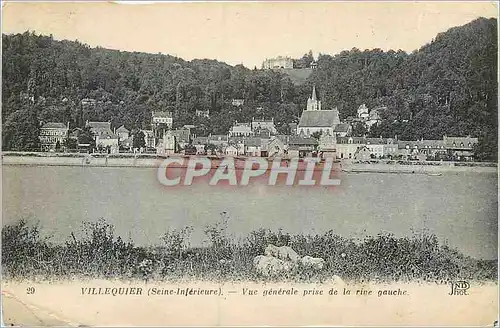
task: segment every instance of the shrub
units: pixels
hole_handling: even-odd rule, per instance
[[[266,245],[290,246],[301,256],[308,255],[325,259],[325,268],[320,272],[314,272],[298,267],[283,279],[320,282],[337,275],[346,281],[425,281],[443,283],[453,279],[462,279],[484,281],[495,281],[497,276],[497,261],[476,260],[444,245],[440,245],[436,236],[428,233],[422,233],[409,237],[398,238],[391,234],[370,235],[360,242],[337,235],[331,230],[323,234],[309,235],[300,234],[292,235],[279,230],[275,232],[264,229],[255,230],[242,240],[233,239],[227,234],[228,218],[227,213],[222,212],[220,221],[205,228],[209,243],[208,247],[191,247],[189,242],[193,227],[188,227],[178,230],[168,230],[161,239],[162,244],[152,247],[140,247],[115,236],[113,227],[102,219],[84,223],[78,239],[73,232],[65,244],[51,244],[47,238],[41,238],[38,225],[29,226],[24,218],[14,225],[5,225],[2,230],[2,267],[4,275],[9,278],[23,279],[38,276],[49,278],[79,276],[108,278],[175,279],[190,278],[216,280],[260,280],[253,267],[253,257],[264,253]]]

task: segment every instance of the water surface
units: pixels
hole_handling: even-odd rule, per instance
[[[498,223],[497,206],[497,177],[495,173],[447,172],[440,177],[415,174],[355,173],[342,175],[342,187],[332,192],[315,186],[310,188],[254,186],[229,189],[200,184],[172,189],[162,186],[157,181],[155,168],[123,168],[4,165],[3,170],[3,224],[10,224],[23,217],[40,222],[44,233],[57,242],[65,241],[72,231],[79,231],[83,221],[93,221],[102,217],[115,226],[115,233],[126,239],[130,237],[138,244],[156,244],[165,230],[193,226],[192,245],[202,244],[205,239],[203,232],[206,225],[217,222],[225,211],[229,217],[228,231],[238,238],[257,228],[281,229],[291,233],[321,233],[331,230],[343,236],[360,238],[382,232],[393,232],[397,237],[425,231],[436,234],[441,240],[471,256],[490,259],[497,258]]]

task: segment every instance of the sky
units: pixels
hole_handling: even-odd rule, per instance
[[[355,47],[362,50],[374,48],[413,51],[431,41],[437,34],[455,26],[463,25],[479,17],[498,17],[497,5],[494,1],[446,2],[439,1],[427,2],[363,2],[359,1],[343,2],[226,2],[154,3],[149,1],[142,4],[124,4],[109,2],[43,2],[7,2],[2,9],[2,33],[21,33],[28,30],[47,35],[52,34],[55,39],[78,40],[93,46],[130,51],[171,54],[187,60],[207,58],[220,60],[233,65],[242,64],[250,68],[259,67],[264,59],[280,55],[298,58],[311,49],[314,53],[335,54]]]

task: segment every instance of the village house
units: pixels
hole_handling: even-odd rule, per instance
[[[352,130],[352,128],[350,124],[345,123],[341,123],[336,125],[333,131],[335,136],[341,137],[345,137],[351,134]]]
[[[310,136],[314,133],[319,132],[328,135],[333,135],[335,127],[340,123],[339,114],[337,108],[330,110],[321,110],[321,102],[317,99],[315,86],[313,86],[312,96],[308,100],[307,105],[307,109],[303,111],[297,128],[297,134],[301,135]]]
[[[109,153],[118,153],[119,151],[119,136],[111,132],[106,131],[101,134],[98,139],[96,143],[96,146],[100,148],[101,147],[108,150]]]
[[[172,113],[167,111],[153,111],[152,114],[152,126],[154,127],[159,125],[162,124],[166,125],[169,129],[172,127],[173,121]]]
[[[364,161],[370,160],[371,158],[371,154],[372,154],[370,150],[367,146],[362,146],[355,152],[354,157],[354,159]]]
[[[43,124],[40,130],[39,139],[41,144],[42,150],[46,150],[55,149],[61,147],[65,144],[65,140],[67,139],[69,130],[69,121],[67,124],[54,122],[48,122]]]
[[[192,141],[192,146],[196,148],[196,153],[199,154],[204,154],[205,152],[205,146],[209,144],[209,138],[207,137],[194,137]]]
[[[369,117],[369,112],[368,107],[364,104],[363,104],[359,106],[357,110],[357,118],[364,121],[368,119]]]
[[[232,99],[232,105],[238,107],[242,106],[243,104],[244,106],[244,99]]]
[[[153,138],[157,139],[162,138],[165,131],[171,129],[173,124],[173,117],[172,112],[164,111],[153,111],[151,115],[152,115],[151,125],[153,133]],[[155,147],[156,143],[156,140],[155,141],[152,147]]]
[[[234,145],[230,145],[226,147],[224,151],[226,156],[238,156],[238,148]]]
[[[200,117],[204,117],[209,118],[210,116],[210,111],[208,110],[196,110],[196,113],[195,111],[196,116]]]
[[[336,159],[336,136],[329,136],[323,135],[320,137],[318,149],[321,153],[321,157],[324,158],[332,158]]]
[[[225,147],[227,147],[230,145],[234,146],[237,150],[237,154],[240,155],[244,155],[245,153],[245,140],[248,138],[244,136],[234,136],[228,138],[228,145]]]
[[[270,120],[265,118],[259,119],[252,118],[251,127],[252,131],[254,131],[254,133],[259,130],[267,130],[273,135],[277,133],[274,122],[274,120],[272,117]]]
[[[226,135],[209,135],[208,139],[208,143],[211,144],[212,144],[218,148],[216,149],[222,149],[228,145],[229,143],[229,137]]]
[[[449,156],[455,157],[458,160],[472,160],[474,156],[474,152],[473,150],[474,146],[478,143],[478,138],[473,138],[469,136],[465,137],[449,137],[445,135],[443,139],[444,146]]]
[[[272,134],[271,133],[268,129],[258,129],[254,131],[254,137],[265,138],[270,138]]]
[[[398,149],[399,155],[406,159],[414,158],[418,153],[419,151],[418,146],[416,141],[410,141],[398,140]]]
[[[156,148],[156,138],[153,130],[141,130],[141,131],[144,135],[145,147],[148,148]]]
[[[96,136],[98,136],[106,132],[112,133],[111,126],[111,122],[100,122],[86,121],[86,127],[89,127],[92,133]]]
[[[231,137],[236,136],[236,137],[249,136],[253,136],[254,132],[252,131],[251,124],[249,123],[240,123],[236,122],[233,126],[229,132],[229,136]]]
[[[172,131],[168,130],[164,133],[163,138],[160,139],[156,148],[157,150],[157,154],[159,155],[166,156],[174,154],[176,149],[176,137],[172,135]]]
[[[380,107],[372,109],[369,113],[369,116],[366,122],[366,125],[370,128],[374,125],[376,125],[381,121],[380,112],[386,109],[386,107]]]
[[[129,135],[130,131],[124,127],[124,124],[117,129],[115,130],[115,134],[117,134],[119,138],[120,141],[124,140],[129,138]]]
[[[266,157],[280,157],[284,156],[288,148],[281,138],[277,137],[270,137],[272,138],[264,141],[263,142],[261,152],[261,156]]]
[[[473,149],[474,145],[478,143],[478,138],[466,137],[453,137],[443,136],[443,140],[424,140],[424,139],[413,141],[398,141],[399,154],[406,158],[416,159],[419,154],[424,156],[421,158],[436,160],[448,158],[453,158],[457,160],[472,160],[474,155]]]
[[[365,139],[361,137],[338,137],[337,140],[336,151],[337,149],[337,158],[344,159],[350,159],[354,158],[355,153],[363,146],[365,146]]]
[[[286,144],[289,146],[287,147],[293,146],[298,148],[299,153],[299,157],[306,157],[310,156],[315,152],[317,151],[318,146],[319,142],[314,138],[310,137],[305,137],[298,135],[300,136],[288,136]]]
[[[393,138],[386,138],[384,139],[383,140],[383,156],[386,157],[394,157],[398,155],[398,143],[397,139]]]
[[[371,156],[375,158],[380,158],[384,157],[384,153],[386,141],[382,138],[365,138],[365,145],[366,147],[369,151]]]
[[[118,152],[118,144],[119,138],[116,134],[112,132],[111,127],[111,122],[97,122],[87,121],[85,126],[89,127],[95,138],[95,143],[97,148],[106,148],[111,149],[110,152],[114,153]]]
[[[250,138],[246,138],[244,141],[244,147],[245,151],[244,152],[246,156],[259,157],[261,156],[261,152],[262,140],[261,138],[251,137]]]
[[[277,142],[273,143],[280,147],[276,148],[279,154],[282,149],[284,154],[286,154],[291,157],[288,151],[291,147],[293,151],[292,154],[298,153],[298,157],[305,157],[310,156],[317,151],[319,143],[315,138],[302,136],[303,135],[279,135],[275,138],[271,139],[270,144],[274,140],[280,140],[283,146],[283,150]],[[272,148],[269,149],[271,155]]]
[[[81,104],[83,107],[90,106],[95,106],[96,102],[96,100],[92,98],[85,98],[81,100]]]
[[[181,128],[183,129],[170,130],[170,135],[174,137],[176,145],[183,149],[189,144],[190,144],[190,131],[189,129]]]

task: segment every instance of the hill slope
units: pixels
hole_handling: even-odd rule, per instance
[[[471,135],[480,137],[480,157],[496,159],[497,127],[497,20],[480,18],[470,23],[439,34],[433,41],[412,54],[399,51],[364,50],[352,49],[333,56],[320,54],[317,68],[302,85],[283,72],[250,70],[239,65],[234,67],[214,60],[194,60],[190,62],[167,55],[124,52],[99,48],[92,49],[78,42],[56,41],[51,37],[26,33],[14,35],[3,35],[3,105],[3,149],[20,149],[37,148],[38,120],[69,122],[74,126],[81,125],[85,119],[100,120],[111,120],[114,127],[124,124],[129,129],[146,127],[152,110],[174,110],[174,125],[195,124],[200,126],[198,133],[226,133],[234,120],[245,121],[257,116],[274,117],[280,132],[287,132],[287,124],[295,120],[305,106],[312,84],[316,84],[324,108],[338,106],[342,118],[355,115],[357,107],[365,102],[368,106],[385,105],[388,109],[382,113],[383,123],[369,133],[374,136],[398,136],[402,139],[441,138],[443,134],[454,135]],[[211,109],[211,119],[200,120],[194,116],[195,109]],[[96,106],[83,108],[80,104],[82,98],[93,98],[97,100]],[[231,98],[245,98],[245,104],[241,109],[231,106]]]

